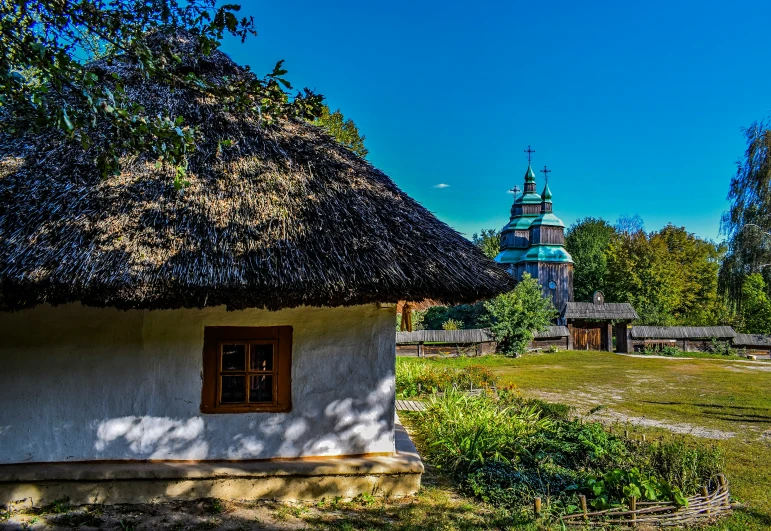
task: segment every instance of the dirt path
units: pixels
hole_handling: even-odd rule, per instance
[[[646,427],[662,428],[678,434],[686,434],[702,438],[717,439],[726,439],[736,436],[735,432],[713,429],[688,423],[674,422],[630,415],[612,409],[612,404],[620,402],[622,397],[616,393],[594,390],[592,394],[578,391],[571,392],[569,396],[557,393],[545,392],[533,392],[529,393],[543,400],[551,402],[561,402],[573,406],[577,409],[576,413],[588,419],[597,420],[606,424],[613,424],[618,423]],[[601,409],[593,412],[597,408]]]

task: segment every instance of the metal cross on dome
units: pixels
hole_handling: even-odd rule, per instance
[[[546,166],[547,165],[545,165],[543,170],[540,170],[540,173],[543,173],[545,177],[545,182],[548,183],[548,174],[552,172],[552,170],[548,170]]]
[[[535,150],[532,150],[529,144],[528,147],[524,152],[527,153],[529,164],[531,161],[531,157],[532,153],[535,153]]]
[[[508,191],[512,192],[515,196],[519,194],[521,190],[520,189],[518,186],[514,186],[511,190]]]

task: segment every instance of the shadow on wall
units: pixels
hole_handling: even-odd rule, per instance
[[[94,459],[100,459],[104,455],[125,455],[124,459],[183,460],[228,459],[264,459],[278,456],[283,457],[350,455],[386,451],[393,446],[393,401],[392,378],[383,379],[375,390],[360,398],[335,399],[325,404],[319,401],[299,411],[296,405],[291,414],[209,414],[185,419],[151,416],[127,416],[95,422]],[[244,429],[235,429],[231,421],[235,415],[240,416],[239,420]]]

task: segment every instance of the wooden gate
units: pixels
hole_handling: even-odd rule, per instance
[[[602,331],[599,326],[587,323],[573,325],[573,346],[574,350],[602,350]]]

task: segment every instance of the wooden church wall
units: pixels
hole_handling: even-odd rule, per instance
[[[564,245],[564,235],[562,227],[537,226],[532,228],[532,241],[541,241],[539,243],[560,245]]]
[[[573,263],[542,263],[527,263],[525,270],[532,276],[538,279],[539,284],[541,285],[545,294],[550,294],[555,307],[558,311],[562,310],[566,303],[572,300],[573,288]],[[549,289],[548,284],[552,279],[557,285],[555,290]]]

